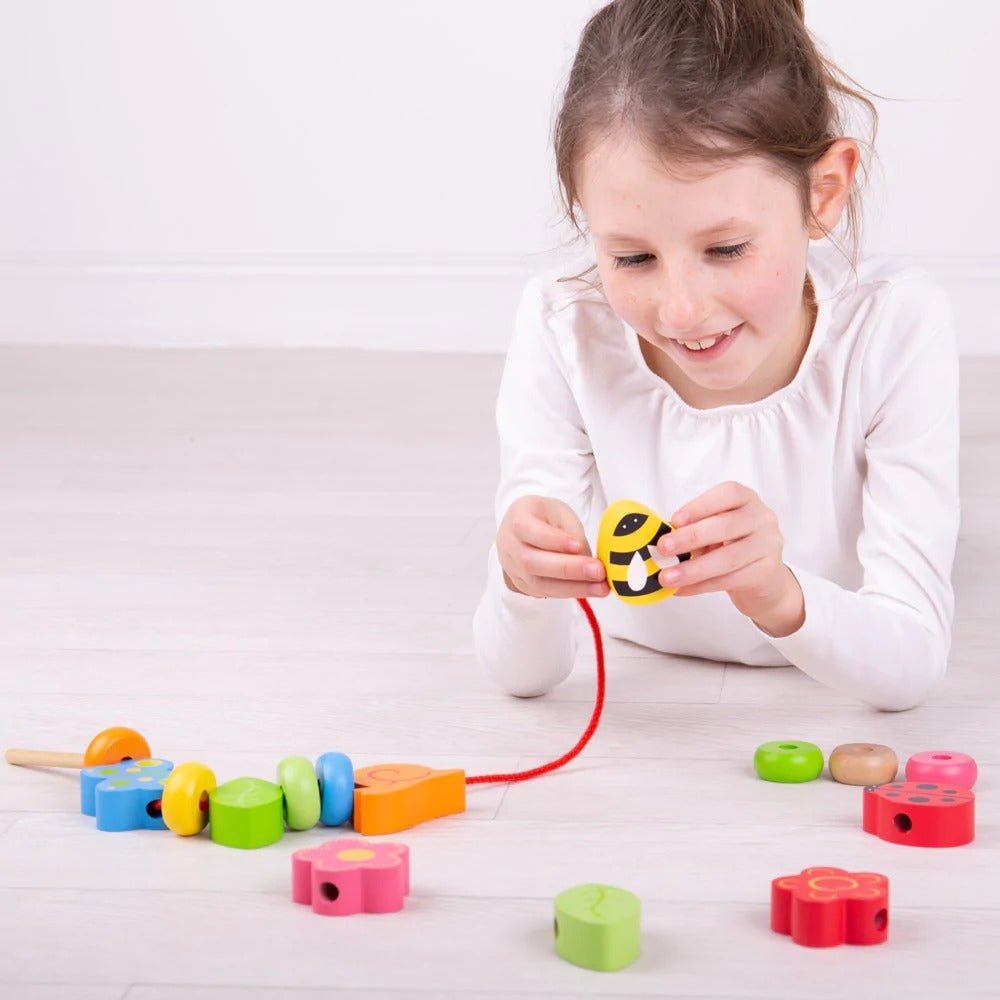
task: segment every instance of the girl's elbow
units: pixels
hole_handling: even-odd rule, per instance
[[[551,685],[540,683],[537,678],[499,678],[494,675],[493,679],[506,694],[519,699],[529,699],[543,696],[551,690]]]
[[[898,683],[888,685],[885,690],[874,692],[872,697],[865,699],[872,707],[885,712],[898,712],[909,711],[922,705],[935,691],[942,681],[947,667],[947,649],[936,653],[932,658],[928,659],[922,669],[912,672],[902,684]]]

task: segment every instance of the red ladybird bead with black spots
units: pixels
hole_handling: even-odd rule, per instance
[[[972,842],[975,832],[975,796],[971,790],[960,786],[925,782],[893,782],[865,788],[863,795],[863,829],[891,843],[927,847],[953,847]]]

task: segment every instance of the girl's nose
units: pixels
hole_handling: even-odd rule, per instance
[[[688,270],[680,270],[664,277],[658,290],[658,315],[663,333],[669,336],[682,335],[695,329],[705,317],[704,296],[695,279]]]

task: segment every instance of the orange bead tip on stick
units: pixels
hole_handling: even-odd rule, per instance
[[[465,808],[465,772],[461,770],[437,770],[422,765],[394,763],[357,768],[354,773],[355,782],[353,824],[355,831],[367,836],[394,833],[431,819],[462,812]]]
[[[152,755],[148,744],[144,737],[135,730],[125,727],[112,727],[97,734],[82,754],[49,751],[14,749],[7,749],[5,756],[8,763],[21,766],[72,768],[80,770],[90,767],[116,764],[126,760],[150,759]]]

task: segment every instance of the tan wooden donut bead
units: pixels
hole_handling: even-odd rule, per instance
[[[894,750],[884,745],[864,743],[852,743],[838,746],[830,753],[828,762],[830,773],[833,779],[841,783],[863,786],[878,785],[895,780],[898,769],[898,760]]]

